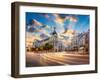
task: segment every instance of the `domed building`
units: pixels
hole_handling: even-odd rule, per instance
[[[56,30],[55,26],[54,29],[52,33],[51,32],[51,37],[49,37],[40,41],[38,40],[36,40],[33,44],[34,47],[47,46],[46,44],[52,45],[52,51],[55,51],[56,52],[65,50],[65,46],[64,46],[62,41],[60,40],[56,31]]]

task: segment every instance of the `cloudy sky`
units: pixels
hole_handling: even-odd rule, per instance
[[[80,33],[83,32],[87,31],[89,28],[89,24],[90,20],[89,22],[90,18],[89,20],[90,16],[88,15],[81,15],[65,14],[57,14],[53,13],[55,14],[49,13],[40,13],[26,12],[26,32],[28,32],[32,33],[33,36],[37,38],[35,39],[42,39],[48,37],[49,37],[52,32],[55,26],[56,30],[56,31],[60,36],[60,34],[62,35],[71,36],[76,32]]]

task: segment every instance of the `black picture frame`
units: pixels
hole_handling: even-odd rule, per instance
[[[89,6],[73,5],[68,5],[54,4],[38,3],[21,2],[13,2],[11,5],[11,76],[16,78],[31,77],[47,76],[52,76],[61,75],[65,75],[80,74],[93,73],[97,73],[97,48],[98,50],[97,46],[98,42],[97,44],[97,23],[98,25],[97,21],[98,23],[97,18],[97,7],[95,6]],[[19,53],[20,55],[19,50],[20,50],[19,45],[20,45],[19,42],[19,32],[20,34],[19,25],[19,16],[20,18],[19,13],[19,7],[22,6],[37,6],[48,7],[67,8],[79,9],[86,10],[84,9],[89,10],[94,10],[95,12],[95,70],[81,71],[65,72],[60,72],[50,73],[34,74],[19,74],[20,67],[18,66],[20,66],[19,63]]]

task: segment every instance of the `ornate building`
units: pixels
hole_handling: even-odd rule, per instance
[[[52,51],[56,51],[54,52],[65,50],[65,46],[64,48],[63,44],[58,37],[58,35],[56,31],[56,30],[55,26],[54,29],[52,33],[51,32],[51,37],[49,37],[40,41],[38,40],[34,41],[33,46],[33,47],[37,48],[36,47],[46,46],[44,45],[47,44],[47,43],[51,45],[52,45],[53,49],[52,47]]]

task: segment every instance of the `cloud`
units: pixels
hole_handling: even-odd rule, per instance
[[[40,38],[45,39],[49,37],[46,35],[47,34],[41,33]]]
[[[75,35],[75,31],[71,29],[69,29],[64,33],[63,34],[64,36],[73,37]]]
[[[34,19],[33,18],[32,23],[34,26],[43,26],[43,24],[38,21]]]
[[[61,31],[63,27],[64,29],[65,30],[60,32],[66,32],[68,30],[64,28],[64,24],[65,25],[64,22],[68,20],[69,20],[69,22],[67,26],[66,27],[69,29],[73,29],[73,28],[78,20],[79,19],[75,16],[70,15],[72,16],[66,16],[63,18],[58,14],[53,14],[53,15],[55,18],[55,20],[54,20],[56,24],[57,25],[59,25],[56,27],[60,27],[60,29]],[[62,28],[61,29],[61,27],[62,27]]]
[[[58,14],[53,14],[54,18],[55,16],[55,21],[59,23],[64,23],[64,21],[69,20],[71,22],[77,22],[78,20],[79,19],[75,16],[65,16],[65,18],[60,17],[60,15]]]
[[[43,13],[44,17],[48,19],[50,19],[50,17],[47,13]]]
[[[42,24],[36,20],[32,20],[35,22],[31,25],[28,25],[27,27],[27,31],[32,32],[41,32],[43,28],[44,29],[48,29],[51,28],[47,25]]]
[[[56,18],[55,19],[54,21],[58,23],[61,23],[61,25],[64,21],[63,17],[62,19],[58,14],[54,14],[52,15]]]
[[[49,33],[46,29],[42,29],[41,32],[41,34],[44,34],[48,36],[49,38],[50,34]]]
[[[66,15],[65,20],[69,20],[71,22],[77,22],[78,20],[79,19],[75,16],[67,16]]]
[[[41,40],[41,38],[37,35],[34,34],[34,36],[32,33],[28,32],[26,32],[26,46],[33,46],[33,42],[37,39],[37,40]]]
[[[66,25],[67,29],[65,29],[64,33],[65,33],[69,30],[73,29],[75,26],[78,20],[79,19],[75,16],[66,16],[65,19],[66,22],[68,19],[69,22],[67,26]]]
[[[59,16],[59,14],[52,14],[54,18],[54,23],[55,21],[56,27],[55,25],[57,33],[59,34],[64,32],[64,19]]]
[[[38,32],[41,25],[42,26],[44,25],[38,21],[34,19],[30,22],[32,22],[32,24],[27,26],[26,30],[27,28],[27,31],[32,32]]]

